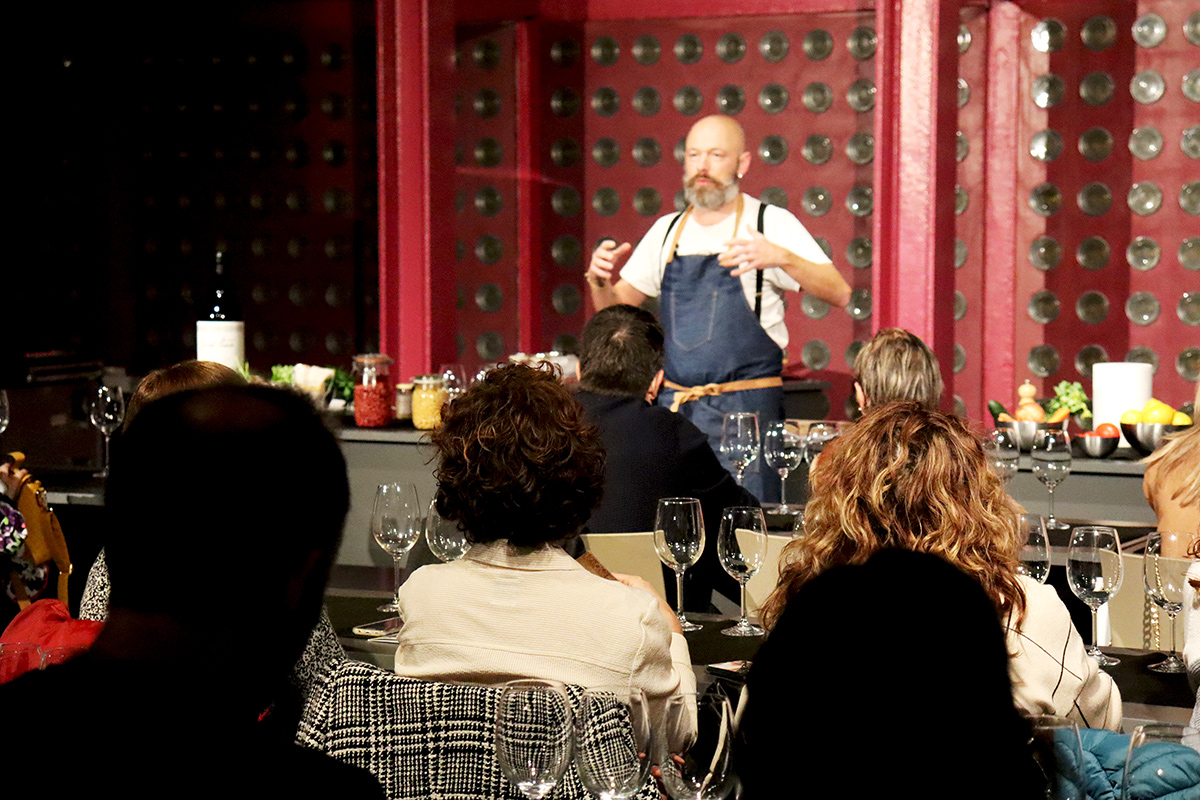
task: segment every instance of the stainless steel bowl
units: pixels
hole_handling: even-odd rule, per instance
[[[1075,439],[1080,442],[1082,448],[1086,455],[1092,458],[1104,458],[1109,456],[1116,450],[1120,440],[1118,436],[1107,437],[1093,436],[1083,436]]]
[[[1139,423],[1133,424],[1121,423],[1120,426],[1125,438],[1135,450],[1143,456],[1148,456],[1162,444],[1163,437],[1170,433],[1186,429],[1191,426],[1180,426],[1157,423]]]
[[[1018,447],[1021,452],[1027,453],[1031,450],[1037,431],[1051,429],[1065,430],[1066,421],[1055,423],[1042,423],[1031,421],[1020,420],[1008,423],[1002,422],[997,424],[997,428],[1007,428],[1013,430]]]

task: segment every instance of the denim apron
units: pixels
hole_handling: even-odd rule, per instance
[[[676,255],[677,231],[664,272],[660,296],[662,325],[665,333],[664,371],[668,380],[686,386],[780,376],[784,352],[763,329],[755,313],[748,304],[739,278],[731,276],[731,269],[720,266],[718,254]],[[757,412],[761,436],[770,422],[782,419],[783,387],[775,386],[705,396],[682,404],[678,410],[703,432],[723,465],[736,475],[735,471],[720,452],[722,424],[726,412]],[[778,502],[779,481],[772,470],[761,467],[761,456],[747,468],[744,486],[764,502]],[[674,392],[666,389],[658,397],[659,404],[670,406]],[[734,231],[740,223],[743,201],[739,195]],[[680,231],[690,214],[689,208],[678,221]]]

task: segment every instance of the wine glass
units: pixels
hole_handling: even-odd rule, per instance
[[[836,438],[839,434],[837,426],[826,423],[813,423],[809,428],[806,439],[805,459],[810,466],[820,453],[825,449],[829,442]]]
[[[465,534],[456,523],[442,518],[436,510],[436,498],[430,503],[425,521],[425,538],[431,552],[442,562],[452,562],[464,556],[470,546]]]
[[[575,717],[575,740],[574,757],[580,781],[586,789],[604,800],[624,800],[636,794],[647,778],[653,753],[650,715],[646,698],[641,689],[625,686],[590,688],[582,694]]]
[[[443,387],[446,392],[447,401],[452,401],[461,395],[467,389],[467,383],[465,369],[462,364],[442,364],[440,370],[443,381]]]
[[[396,597],[392,601],[380,606],[379,611],[399,611],[398,600],[401,569],[409,551],[415,544],[421,530],[419,520],[420,514],[415,486],[411,484],[385,483],[377,486],[371,521],[371,532],[377,544],[394,559]]]
[[[989,431],[985,443],[985,451],[994,470],[1006,487],[1018,470],[1019,449],[1013,431],[1008,428],[998,428]]]
[[[1057,520],[1054,515],[1054,488],[1070,474],[1072,462],[1068,435],[1065,431],[1055,428],[1041,430],[1037,432],[1031,449],[1032,471],[1035,477],[1048,487],[1049,497],[1049,512],[1046,524],[1047,530],[1070,530],[1070,525]]]
[[[735,467],[738,486],[742,485],[746,468],[759,455],[759,431],[757,414],[748,412],[731,412],[724,415],[720,448],[722,454]]]
[[[1050,715],[1026,716],[1031,729],[1030,746],[1032,756],[1044,779],[1045,797],[1049,800],[1087,800],[1082,769],[1082,747],[1077,724],[1072,720]]]
[[[675,695],[668,698],[664,715],[664,730],[659,736],[660,745],[659,764],[663,788],[672,800],[722,800],[731,794],[736,780],[732,762],[732,745],[734,737],[733,711],[728,698],[717,692],[701,695]]]
[[[724,635],[742,637],[763,635],[763,629],[750,623],[747,617],[745,597],[746,584],[761,568],[765,559],[767,547],[766,525],[761,509],[757,507],[731,507],[723,510],[717,542],[719,560],[724,570],[740,584],[740,618],[737,624],[721,631]]]
[[[799,509],[786,505],[786,482],[789,472],[797,468],[804,458],[805,446],[804,438],[799,434],[793,423],[785,421],[770,422],[763,440],[763,458],[767,466],[777,470],[781,477],[781,502],[775,510],[780,514],[793,513]]]
[[[41,669],[42,661],[42,651],[36,644],[29,643],[11,642],[9,643],[0,643],[0,684],[7,683],[28,672]]]
[[[1046,582],[1050,568],[1050,554],[1045,529],[1045,519],[1039,515],[1025,514],[1019,517],[1019,524],[1024,534],[1025,541],[1021,548],[1019,555],[1020,562],[1017,569],[1018,573],[1025,575],[1043,584]]]
[[[1171,531],[1158,531],[1150,534],[1143,559],[1143,572],[1145,589],[1151,600],[1167,613],[1171,635],[1171,649],[1165,661],[1148,666],[1150,670],[1162,673],[1181,673],[1187,671],[1184,661],[1178,657],[1175,639],[1175,618],[1183,608],[1189,588],[1186,572],[1193,562],[1187,558],[1169,557],[1171,553],[1186,554],[1193,536]]]
[[[124,396],[120,387],[101,384],[89,397],[88,410],[90,422],[104,435],[104,450],[102,468],[99,472],[95,473],[95,477],[107,477],[109,472],[110,444],[111,435],[119,428],[124,418],[125,410]]]
[[[497,707],[495,727],[495,749],[498,762],[507,779],[527,798],[539,800],[550,795],[562,776],[571,758],[573,730],[571,708],[565,688],[560,682],[541,680],[515,680],[504,685]]]
[[[1090,608],[1092,623],[1092,642],[1087,652],[1103,666],[1117,664],[1119,660],[1101,652],[1098,645],[1097,610],[1119,591],[1122,582],[1123,570],[1118,532],[1113,528],[1104,526],[1082,526],[1072,530],[1068,555],[1068,581],[1071,591]]]
[[[677,617],[684,631],[700,630],[702,626],[687,620],[684,611],[683,577],[686,569],[698,561],[704,549],[705,539],[704,523],[699,500],[694,498],[664,498],[659,500],[655,520],[654,543],[660,559],[675,572],[677,591]]]
[[[1122,800],[1146,800],[1161,796],[1163,790],[1162,773],[1164,753],[1161,744],[1181,745],[1200,752],[1200,731],[1184,725],[1163,723],[1139,725],[1135,727],[1129,741],[1122,780]]]
[[[7,391],[0,389],[0,435],[6,430],[10,419],[10,409]]]

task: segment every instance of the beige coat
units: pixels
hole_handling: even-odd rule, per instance
[[[1052,586],[1044,586],[1025,576],[1020,576],[1026,599],[1026,615],[1020,626],[1006,625],[1007,645],[1010,656],[1009,669],[1015,703],[1022,710],[1032,714],[1048,714],[1074,719],[1081,727],[1119,729],[1122,715],[1121,693],[1112,678],[1100,669],[1095,659],[1088,656],[1082,639],[1074,627],[1067,609]]]

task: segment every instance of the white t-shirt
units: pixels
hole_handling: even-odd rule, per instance
[[[619,277],[648,297],[659,297],[674,230],[667,236],[667,229],[675,215],[671,214],[658,219],[638,244],[619,273]],[[757,220],[761,201],[743,193],[744,205],[738,236],[734,235],[735,213],[712,226],[701,225],[690,214],[680,236],[677,251],[677,255],[714,254],[724,251],[726,242],[734,238],[751,238],[751,233],[757,230]],[[815,263],[831,263],[820,246],[797,218],[785,209],[769,205],[764,216],[764,236],[773,243],[783,247],[798,256]],[[800,291],[800,285],[780,267],[763,270],[764,286],[760,321],[765,331],[781,348],[786,349],[789,337],[784,318],[786,307],[783,291]],[[739,277],[749,306],[753,309],[756,287],[756,271],[752,270]]]

